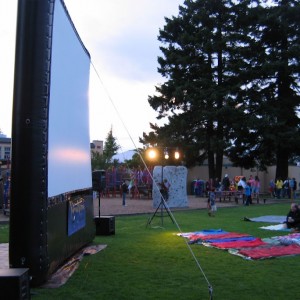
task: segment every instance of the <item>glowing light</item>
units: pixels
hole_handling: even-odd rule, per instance
[[[165,149],[164,152],[164,157],[165,159],[169,159],[169,154],[167,149]]]
[[[150,149],[148,153],[149,158],[152,159],[156,158],[157,154],[155,150],[154,149]]]

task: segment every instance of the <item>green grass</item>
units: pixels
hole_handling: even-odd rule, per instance
[[[299,283],[300,269],[300,256],[286,257],[256,261],[248,261],[222,250],[196,245],[190,246],[198,260],[206,278],[199,269],[183,238],[177,236],[178,230],[168,217],[164,217],[164,228],[160,227],[162,221],[156,216],[146,229],[147,220],[152,215],[140,215],[116,217],[116,234],[109,236],[96,236],[94,244],[106,244],[107,248],[94,255],[88,256],[83,259],[78,269],[63,287],[55,289],[46,289],[36,288],[32,289],[34,299],[112,299],[116,300],[151,299],[185,299],[209,299],[208,281],[212,286],[214,299],[236,300],[295,299],[300,299],[300,287]],[[184,211],[173,213],[183,233],[184,232],[215,228],[251,234],[258,237],[268,237],[285,234],[284,232],[263,230],[258,227],[270,224],[241,221],[244,216],[251,217],[266,215],[285,215],[289,209],[289,204],[271,204],[267,205],[254,205],[250,207],[224,208],[219,209],[215,218],[208,217],[206,210]],[[8,227],[0,226],[0,242],[8,242]]]

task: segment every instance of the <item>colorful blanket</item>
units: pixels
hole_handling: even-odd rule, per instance
[[[279,245],[268,247],[258,247],[250,249],[243,249],[239,250],[236,254],[248,259],[263,259],[277,257],[283,256],[300,255],[300,246],[295,244],[293,245],[289,245],[287,246],[283,245]]]
[[[189,239],[189,242],[201,244],[205,246],[212,247],[229,251],[229,253],[237,255],[246,259],[263,259],[282,256],[299,255],[300,253],[300,233],[295,233],[283,236],[279,236],[270,238],[262,239],[248,235],[248,234],[233,232],[227,232],[220,229],[216,230],[209,230],[179,234],[179,235]]]

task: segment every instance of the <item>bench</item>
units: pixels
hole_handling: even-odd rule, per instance
[[[223,198],[224,203],[227,199],[230,202],[233,197],[233,199],[238,205],[239,199],[243,199],[243,192],[241,191],[216,191],[215,194],[216,194],[216,198],[218,198],[221,203]]]

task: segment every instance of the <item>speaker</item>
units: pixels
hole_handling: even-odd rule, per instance
[[[18,300],[16,299],[25,300],[30,299],[30,295],[29,274],[29,268],[11,268],[9,269],[0,269],[0,294],[5,297],[6,300]]]
[[[94,191],[101,192],[105,189],[106,184],[106,180],[105,171],[103,170],[92,171],[92,187]]]
[[[114,235],[115,233],[115,217],[113,216],[99,216],[101,217],[96,217],[94,218],[96,227],[96,235]]]

